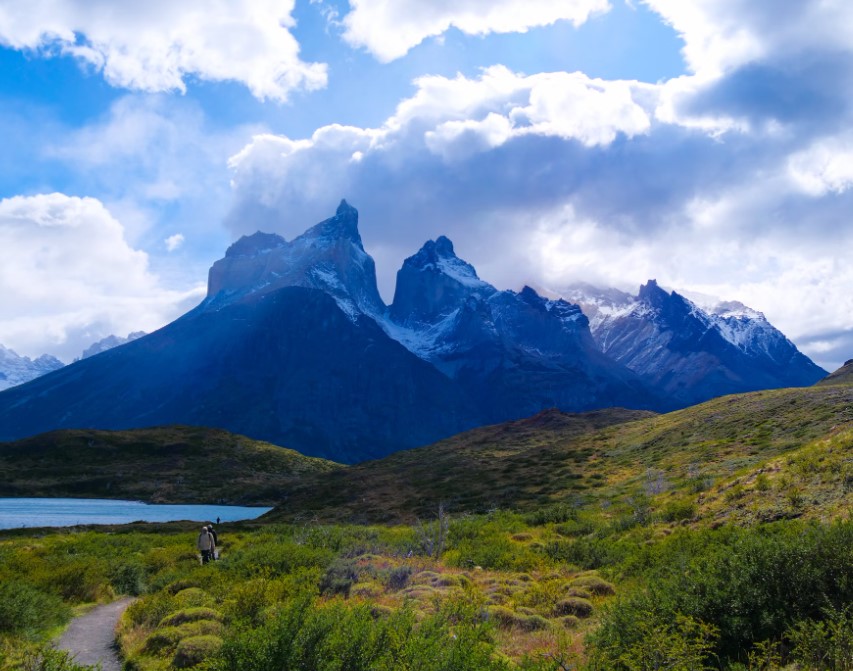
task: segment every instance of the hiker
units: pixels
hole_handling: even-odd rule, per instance
[[[207,526],[208,531],[212,537],[213,541],[213,546],[211,550],[211,559],[215,560],[218,559],[217,550],[215,549],[219,546],[218,539],[218,535],[214,528],[212,524]]]
[[[220,519],[219,515],[216,519],[216,524],[219,525],[220,523]]]
[[[215,544],[213,536],[210,533],[207,526],[203,526],[197,541],[197,547],[200,551],[202,564],[208,563],[213,555],[215,550]]]

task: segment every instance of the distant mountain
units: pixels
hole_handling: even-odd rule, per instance
[[[111,335],[104,338],[94,343],[84,350],[80,358],[84,359],[114,348],[145,336],[147,332],[141,331],[132,332],[126,337]]]
[[[61,368],[66,365],[54,356],[45,354],[33,360],[24,356],[20,356],[12,350],[0,345],[0,391],[25,383]],[[131,332],[127,338],[111,335],[93,344],[83,352],[81,358],[87,358],[94,355],[144,336],[145,332]]]
[[[375,316],[383,314],[386,308],[378,293],[374,261],[364,250],[358,227],[358,212],[343,199],[334,216],[318,224],[290,242],[277,235],[258,232],[240,239],[227,250],[224,258],[215,262],[209,273],[207,309],[215,309],[251,296],[260,296],[284,287],[301,287],[318,290],[332,297],[342,311],[354,319],[360,314]]]
[[[797,350],[793,343],[767,321],[763,314],[736,302],[720,303],[706,310],[677,293],[664,291],[653,279],[634,296],[612,289],[600,289],[587,285],[576,285],[565,292],[566,296],[580,305],[589,318],[592,333],[602,352],[637,373],[642,379],[681,406],[694,404],[720,395],[771,388],[811,385],[825,376],[826,372]]]
[[[473,266],[456,256],[451,240],[443,236],[426,243],[418,253],[406,259],[398,275],[395,295],[386,320],[380,322],[391,336],[458,383],[474,398],[481,400],[483,419],[497,421],[526,416],[548,407],[577,410],[614,406],[650,408],[661,406],[661,400],[631,372],[602,355],[591,336],[587,319],[576,304],[543,298],[527,286],[521,292],[501,291],[480,279]]]
[[[374,261],[363,249],[356,210],[343,200],[334,215],[289,242],[277,235],[259,232],[236,241],[210,269],[207,297],[198,307],[160,330],[0,394],[0,440],[12,440],[60,428],[122,429],[169,424],[214,426],[347,464],[430,443],[473,427],[523,417],[551,407],[571,412],[616,406],[660,410],[739,390],[802,383],[816,368],[758,314],[730,306],[710,314],[650,281],[635,298],[612,290],[585,297],[588,318],[576,303],[543,297],[527,286],[518,292],[499,290],[479,278],[473,266],[458,257],[446,236],[428,242],[400,268],[393,304],[385,306],[377,291]]]
[[[320,223],[289,244],[279,237],[259,234],[241,239],[211,268],[208,296],[202,304],[163,329],[0,395],[0,439],[11,440],[58,428],[120,429],[177,423],[218,427],[342,462],[356,461],[431,442],[482,423],[474,403],[447,377],[388,336],[363,310],[381,309],[371,258],[364,253],[356,227],[357,213],[343,202],[335,217]]]
[[[25,356],[20,356],[12,350],[0,345],[0,390],[4,390],[27,382],[64,366],[63,362],[50,355],[43,355],[33,360]]]

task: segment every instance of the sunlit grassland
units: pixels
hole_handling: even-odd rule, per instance
[[[179,524],[119,527],[108,530],[22,531],[0,533],[0,668],[69,670],[67,663],[48,659],[41,667],[24,667],[24,658],[37,659],[43,643],[82,606],[124,594],[140,596],[121,621],[119,640],[130,670],[151,671],[179,668],[267,671],[295,668],[347,671],[395,669],[597,670],[853,670],[853,387],[839,385],[731,396],[662,416],[616,410],[573,416],[551,410],[529,419],[471,431],[435,445],[352,467],[304,473],[279,487],[281,506],[260,521],[222,527],[223,561],[201,567],[194,549],[195,531]]]

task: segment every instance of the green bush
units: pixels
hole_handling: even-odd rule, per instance
[[[593,612],[593,607],[590,601],[579,597],[568,597],[559,601],[555,606],[554,613],[557,616],[573,615],[579,618],[587,618],[591,616]]]
[[[21,582],[5,582],[0,585],[0,634],[13,634],[25,636],[34,636],[66,621],[70,614],[70,610],[57,596],[49,594]]]
[[[714,647],[716,632],[714,627],[680,615],[666,623],[659,622],[652,613],[646,613],[647,617],[643,617],[634,623],[634,635],[630,641],[620,641],[614,648],[610,645],[613,641],[601,636],[596,638],[597,645],[593,648],[590,663],[590,671],[656,671],[664,669],[671,671],[710,671],[717,668],[708,662]]]
[[[214,605],[215,599],[205,591],[198,587],[188,587],[177,592],[174,596],[175,603],[182,608],[195,607],[210,607]]]
[[[109,572],[109,579],[114,591],[118,594],[123,594],[137,596],[144,593],[146,589],[147,577],[147,571],[145,566],[139,558],[126,561],[122,561],[115,564]]]
[[[598,576],[592,575],[583,575],[571,581],[570,587],[575,588],[580,588],[598,596],[609,596],[615,594],[615,588],[613,584],[604,580]]]
[[[783,522],[750,529],[722,528],[714,531],[686,532],[673,536],[656,546],[642,549],[626,563],[629,570],[643,576],[647,588],[619,600],[606,612],[600,629],[590,642],[593,648],[622,652],[637,646],[650,627],[664,633],[667,626],[679,617],[714,627],[716,637],[706,661],[716,655],[722,663],[745,662],[752,646],[759,641],[781,640],[793,620],[825,620],[825,608],[842,609],[853,601],[853,522],[844,522],[828,525]]]
[[[160,622],[160,626],[164,627],[181,625],[190,622],[195,622],[201,620],[208,620],[221,621],[222,615],[214,609],[203,607],[184,608],[168,615]]]
[[[208,635],[202,636],[194,636],[181,640],[177,647],[174,657],[172,661],[172,665],[177,668],[189,668],[195,666],[213,658],[222,646],[222,639],[216,636]]]
[[[284,669],[309,669],[318,671],[398,671],[402,668],[423,671],[506,671],[507,665],[494,657],[494,646],[488,634],[488,627],[478,616],[474,606],[458,603],[448,603],[436,613],[418,622],[410,611],[383,612],[378,619],[367,605],[352,607],[338,601],[318,606],[310,595],[303,594],[288,603],[274,620],[257,629],[242,632],[224,642],[218,661],[211,667],[217,671],[236,669],[243,671],[280,671]]]
[[[826,611],[824,620],[815,620],[801,621],[788,631],[787,638],[793,648],[791,657],[804,668],[816,671],[853,671],[853,605],[842,611],[831,609]]]

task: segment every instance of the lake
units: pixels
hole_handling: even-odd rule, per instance
[[[96,524],[121,524],[139,521],[156,522],[187,520],[200,522],[215,521],[218,516],[224,522],[253,519],[272,509],[267,507],[251,507],[220,505],[190,505],[148,504],[136,501],[59,498],[0,498],[0,529],[6,529],[26,527],[65,526]]]

